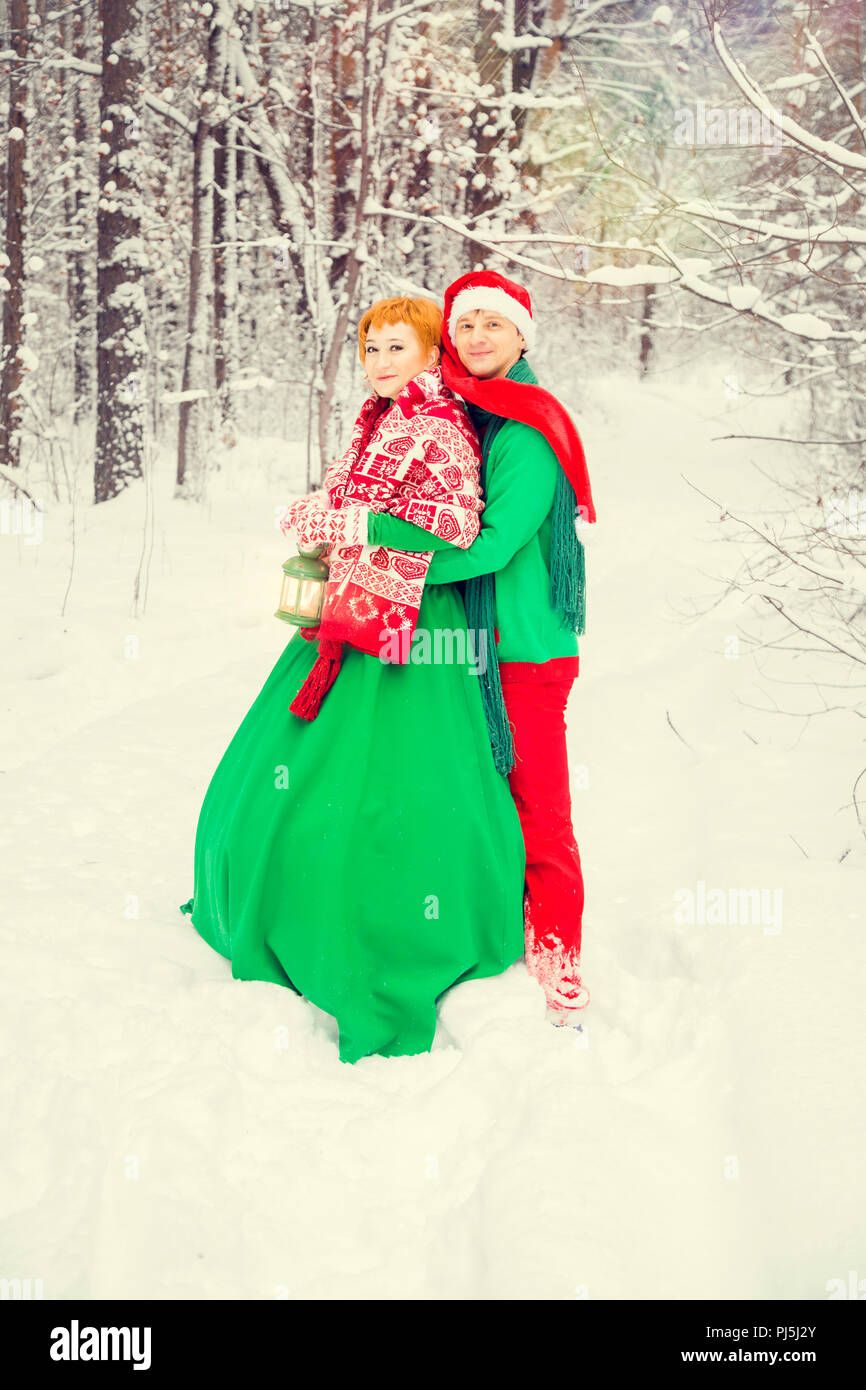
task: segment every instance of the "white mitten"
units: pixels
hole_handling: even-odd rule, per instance
[[[324,545],[329,551],[336,547],[367,544],[367,528],[369,509],[358,505],[352,505],[341,508],[322,511],[308,510],[296,525],[298,544],[306,549]]]
[[[280,529],[284,535],[296,531],[299,522],[309,514],[312,515],[326,511],[328,507],[328,501],[327,494],[322,491],[316,491],[301,498],[289,505],[280,520]]]

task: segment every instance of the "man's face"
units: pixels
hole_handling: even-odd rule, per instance
[[[464,314],[458,319],[454,334],[454,344],[462,363],[472,375],[481,378],[504,377],[519,358],[525,346],[525,340],[512,322],[492,311],[479,309]]]

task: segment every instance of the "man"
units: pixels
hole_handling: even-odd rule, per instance
[[[464,399],[483,442],[482,484],[485,500],[481,532],[468,551],[458,549],[407,522],[382,514],[369,515],[367,542],[412,551],[434,551],[427,583],[464,582],[468,627],[487,630],[488,667],[480,679],[496,766],[507,775],[523,829],[526,850],[525,949],[527,968],[543,987],[551,1022],[577,1025],[590,994],[581,981],[580,960],[584,890],[579,851],[573,835],[564,714],[569,692],[579,670],[577,633],[584,630],[585,594],[582,546],[576,532],[576,512],[587,523],[596,519],[581,441],[564,407],[538,383],[524,356],[536,340],[530,297],[525,288],[496,272],[484,271],[462,276],[446,290],[441,367],[446,384]]]

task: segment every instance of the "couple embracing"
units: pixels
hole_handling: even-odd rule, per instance
[[[181,908],[204,939],[231,962],[233,977],[287,985],[338,1020],[340,1061],[426,1052],[434,1042],[437,1000],[457,982],[499,974],[522,957],[543,990],[552,1023],[576,1023],[589,999],[579,973],[584,884],[572,827],[564,711],[578,668],[577,634],[584,630],[584,564],[576,520],[596,520],[581,442],[566,409],[539,384],[526,359],[536,336],[528,291],[494,271],[460,277],[445,293],[444,312],[430,299],[405,297],[378,301],[359,323],[359,353],[371,391],[357,416],[348,450],[325,473],[322,488],[290,505],[279,524],[304,550],[324,546],[330,570],[320,624],[295,632],[235,734],[209,784],[196,830],[194,895]]]

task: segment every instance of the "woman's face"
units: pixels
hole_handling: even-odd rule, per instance
[[[384,324],[379,329],[371,328],[366,335],[364,364],[368,380],[380,397],[395,397],[406,383],[427,368],[438,364],[439,348],[435,347],[425,351],[414,329],[404,321],[393,325]]]

